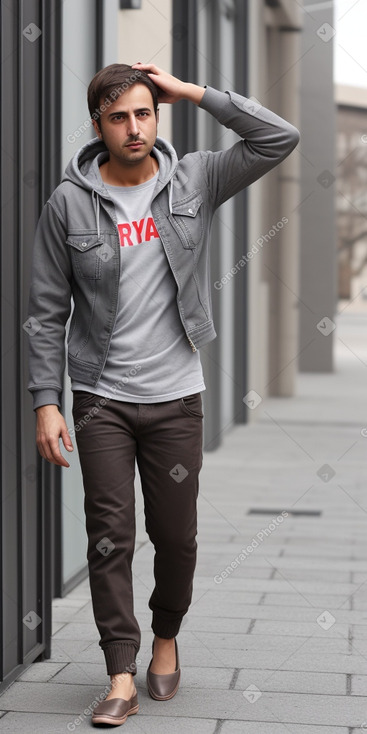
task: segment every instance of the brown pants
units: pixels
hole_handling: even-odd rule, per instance
[[[198,477],[202,464],[202,402],[200,393],[171,401],[149,404],[123,402],[113,399],[107,400],[87,391],[73,391],[73,414],[76,439],[84,483],[84,504],[88,542],[87,556],[94,618],[100,634],[99,644],[104,653],[108,675],[127,671],[136,674],[136,655],[140,647],[140,628],[134,615],[131,567],[135,543],[135,458],[138,466],[144,499],[145,528],[155,548],[154,565],[155,587],[149,601],[149,607],[152,611],[152,630],[157,636],[168,639],[176,636],[191,602],[196,555]]]

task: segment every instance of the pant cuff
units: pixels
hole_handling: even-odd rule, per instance
[[[151,628],[156,636],[166,639],[170,639],[176,637],[178,633],[182,623],[182,618],[170,620],[163,618],[154,612],[153,613]]]
[[[124,672],[129,672],[135,675],[137,671],[137,668],[135,660],[137,652],[136,648],[133,644],[120,642],[116,642],[103,648],[108,675],[112,675]]]

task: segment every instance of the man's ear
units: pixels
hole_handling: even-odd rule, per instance
[[[102,134],[99,128],[97,121],[94,119],[92,119],[92,124],[94,129],[96,133],[100,140],[101,138],[102,140]]]
[[[159,108],[157,108],[156,115],[156,120],[158,126],[159,120]]]

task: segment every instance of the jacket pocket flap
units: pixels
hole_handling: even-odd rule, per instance
[[[184,201],[178,202],[172,204],[172,213],[175,215],[195,217],[203,201],[201,193],[196,195],[196,196]]]
[[[103,244],[103,237],[100,236],[99,238],[97,234],[92,235],[87,233],[88,234],[69,234],[66,243],[81,252],[85,252],[89,250],[93,247]]]

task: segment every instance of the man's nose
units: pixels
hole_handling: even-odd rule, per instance
[[[135,136],[139,134],[138,122],[135,116],[136,115],[131,115],[128,119],[128,133],[129,135],[133,135]]]

